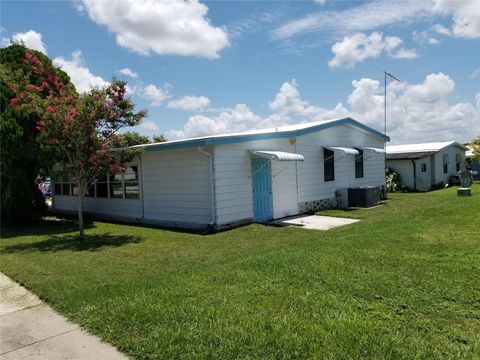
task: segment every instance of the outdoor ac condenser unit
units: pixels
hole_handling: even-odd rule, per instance
[[[381,192],[379,187],[373,186],[367,186],[363,187],[348,188],[348,207],[369,207],[376,206],[380,202]]]
[[[340,188],[335,191],[335,195],[337,202],[337,207],[343,209],[345,209],[349,207],[348,194],[349,193],[348,188]]]

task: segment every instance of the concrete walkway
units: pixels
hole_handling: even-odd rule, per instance
[[[103,343],[96,337],[88,334],[77,325],[70,323],[62,316],[53,311],[49,306],[45,304],[36,296],[0,272],[0,360],[14,359],[18,360],[25,359],[83,359],[87,360],[96,359],[128,359],[110,345]]]
[[[305,229],[323,230],[327,230],[333,228],[350,224],[360,221],[356,219],[351,219],[343,218],[322,216],[314,215],[307,216],[301,215],[303,216],[296,216],[275,220],[273,222],[274,225],[283,226],[292,226],[301,227]]]

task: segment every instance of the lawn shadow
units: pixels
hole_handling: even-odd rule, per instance
[[[31,243],[25,243],[6,246],[0,252],[9,254],[13,253],[39,251],[44,252],[71,251],[96,251],[108,247],[119,247],[128,244],[136,244],[142,242],[143,238],[126,235],[112,235],[108,233],[103,234],[86,234],[84,240],[80,240],[77,234],[59,236],[53,235],[47,240]]]
[[[78,232],[78,222],[74,220],[58,218],[48,218],[39,220],[32,224],[27,226],[7,227],[1,227],[1,239],[7,239],[25,236],[35,236],[59,234],[74,232]],[[93,222],[89,220],[84,220],[84,229],[89,229],[94,227]]]

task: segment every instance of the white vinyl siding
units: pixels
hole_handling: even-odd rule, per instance
[[[435,162],[436,166],[435,173],[435,182],[438,183],[442,182],[447,185],[449,178],[453,175],[457,175],[456,166],[456,162],[457,154],[460,154],[461,161],[460,164],[460,168],[461,170],[465,169],[465,151],[461,148],[457,146],[453,145],[448,147],[441,150],[435,154]],[[448,167],[447,173],[444,173],[443,160],[443,155],[448,155],[449,162]]]
[[[147,152],[142,155],[144,210],[144,221],[148,223],[183,224],[208,224],[211,220],[210,181],[209,158],[194,149],[184,149]]]
[[[96,198],[84,197],[84,212],[93,215],[110,219],[116,219],[128,221],[135,221],[141,217],[141,203],[139,199],[118,199]],[[60,196],[54,196],[54,206],[55,210],[72,213],[76,213],[78,204],[78,196]]]
[[[340,188],[356,186],[380,186],[385,185],[384,166],[384,154],[378,154],[368,150],[364,150],[364,178],[355,178],[355,156],[342,154],[336,150],[335,155],[335,180],[324,182],[323,147],[328,146],[341,146],[353,148],[359,147],[370,147],[383,148],[383,142],[378,137],[374,137],[354,128],[346,126],[339,126],[297,137],[297,152],[305,156],[305,161],[298,163],[298,176],[299,202],[305,202],[335,197],[335,191]]]
[[[431,189],[431,165],[430,156],[414,160],[415,166],[415,173],[416,177],[414,179],[414,166],[411,160],[387,160],[387,166],[391,168],[400,175],[400,180],[401,184],[411,190],[415,190],[414,189],[416,183],[416,190],[421,191],[427,191]],[[422,173],[422,164],[426,164],[426,171]]]
[[[288,137],[278,139],[262,140],[219,145],[215,146],[215,177],[217,224],[222,225],[244,221],[253,220],[253,201],[251,171],[251,155],[249,151],[256,150],[271,150],[295,153],[295,144],[290,145]],[[299,213],[296,193],[295,170],[295,161],[271,161],[272,181],[273,213],[274,218],[282,217]]]

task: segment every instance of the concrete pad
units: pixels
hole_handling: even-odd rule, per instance
[[[0,315],[0,360],[15,359],[128,359],[111,345],[101,342],[99,338],[89,334],[77,325],[70,322],[54,311],[48,305],[43,303],[39,298],[4,275],[0,273],[0,307],[2,311]]]
[[[283,226],[294,226],[301,227],[307,229],[321,230],[325,230],[358,222],[361,220],[356,219],[352,219],[333,217],[312,215],[308,216],[298,216],[290,217],[273,221],[273,224]]]

